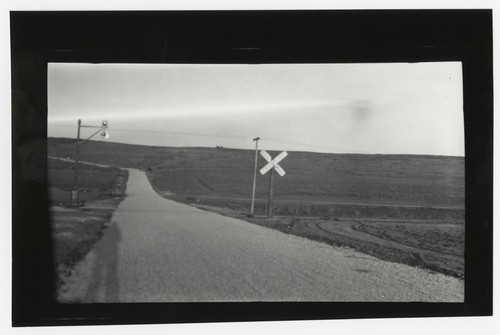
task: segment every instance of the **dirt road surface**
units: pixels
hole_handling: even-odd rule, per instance
[[[182,302],[241,301],[420,301],[463,302],[465,284],[459,279],[400,264],[387,262],[351,250],[334,247],[235,219],[208,212],[162,198],[152,188],[144,172],[130,169],[126,198],[115,211],[111,222],[100,241],[78,266],[61,291],[58,298],[62,302]]]

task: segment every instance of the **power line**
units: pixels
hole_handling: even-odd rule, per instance
[[[231,138],[235,139],[248,140],[248,136],[226,135],[202,134],[197,133],[181,132],[177,132],[157,130],[143,130],[127,128],[114,128],[113,126],[112,131],[138,133],[170,135],[190,136],[194,137],[213,138]],[[333,147],[299,142],[294,142],[277,140],[270,138],[264,138],[268,142],[277,143],[287,145],[295,145],[308,147],[312,148],[321,149],[343,153],[349,153],[370,154],[370,152],[364,151],[348,151]],[[51,125],[51,127],[72,128],[74,126],[67,125]]]
[[[222,135],[204,134],[184,132],[175,132],[159,130],[143,130],[135,129],[121,128],[117,128],[113,127],[112,130],[115,131],[122,132],[145,133],[149,134],[152,133],[162,134],[164,135],[166,134],[187,136],[206,137],[212,137],[216,138],[221,137],[231,138],[244,139],[248,139],[248,137],[231,135]],[[73,128],[73,126],[65,125],[51,125],[51,127]]]

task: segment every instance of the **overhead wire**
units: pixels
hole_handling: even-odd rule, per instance
[[[113,127],[112,130],[115,131],[122,132],[143,133],[148,133],[168,135],[192,136],[197,137],[221,138],[222,137],[226,138],[241,139],[248,139],[248,136],[228,135],[222,135],[206,134],[183,132],[177,132],[158,130],[144,130],[128,128],[117,128]],[[277,143],[287,145],[296,145],[320,149],[331,150],[341,153],[366,154],[370,154],[370,152],[364,151],[348,151],[333,147],[329,146],[298,142],[283,141],[270,138],[263,139],[270,142]],[[73,126],[69,125],[49,125],[52,127],[73,128]]]

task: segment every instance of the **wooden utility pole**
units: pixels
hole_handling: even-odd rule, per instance
[[[81,119],[78,119],[78,128],[77,132],[76,151],[75,161],[74,174],[74,187],[72,192],[71,193],[71,203],[74,205],[78,205],[79,203],[78,179],[78,177],[79,157],[80,145],[80,137]]]
[[[254,211],[255,196],[256,186],[256,178],[257,168],[258,148],[258,142],[260,139],[260,137],[257,137],[252,140],[256,142],[255,153],[255,159],[254,172],[253,185],[252,198],[250,214],[253,215]]]

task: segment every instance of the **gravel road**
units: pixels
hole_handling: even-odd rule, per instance
[[[152,188],[144,172],[130,169],[126,197],[116,210],[101,240],[79,265],[59,295],[60,302],[180,302],[239,301],[418,301],[463,302],[465,284],[459,279],[400,264],[392,263],[346,249],[337,248],[235,219],[208,212],[162,198]]]

